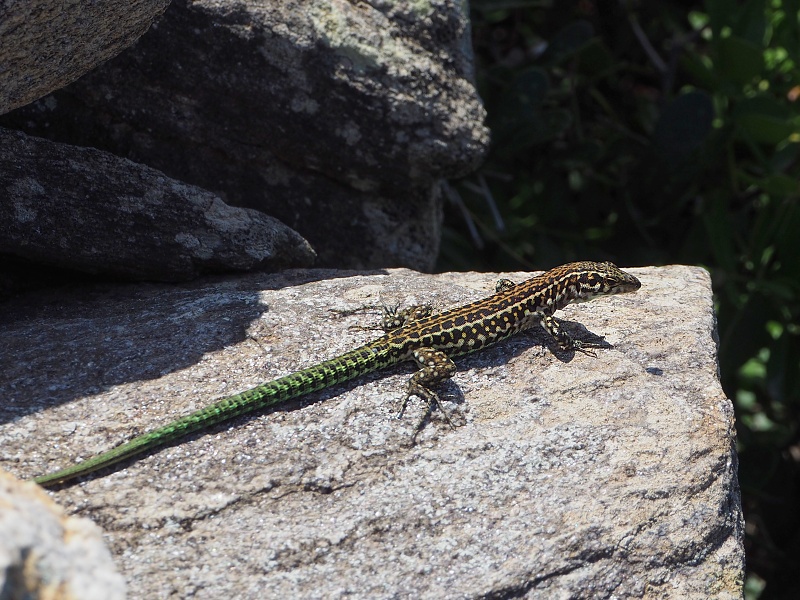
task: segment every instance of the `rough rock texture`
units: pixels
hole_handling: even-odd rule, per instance
[[[161,172],[97,150],[63,145],[0,128],[0,251],[35,262],[92,273],[110,274],[135,279],[170,281],[188,280],[202,272],[306,266],[314,262],[314,251],[298,234],[275,219],[255,210],[230,207],[212,193],[168,178]]]
[[[0,115],[33,101],[72,82],[102,62],[116,55],[142,35],[169,4],[169,0],[129,0],[125,2],[102,2],[50,0],[6,0],[0,3],[0,111]]]
[[[429,271],[438,252],[441,218],[439,180],[462,175],[475,167],[489,147],[483,109],[472,82],[468,19],[462,0],[363,2],[319,0],[175,0],[161,19],[136,46],[60,92],[5,117],[6,126],[67,143],[100,148],[158,169],[171,177],[211,190],[230,204],[260,209],[300,232],[318,252],[321,266],[358,267],[408,266]]]
[[[19,599],[78,600],[112,600],[125,598],[125,581],[114,566],[110,552],[103,542],[100,529],[87,519],[65,516],[63,509],[53,502],[41,488],[30,483],[22,483],[0,470],[0,598],[11,600]]]
[[[320,392],[272,412],[241,418],[105,474],[53,493],[70,511],[89,516],[101,525],[129,585],[130,597],[263,598],[741,598],[743,577],[742,520],[737,482],[732,408],[717,380],[714,314],[708,273],[698,268],[630,269],[643,282],[640,292],[568,307],[562,314],[574,336],[604,335],[614,348],[599,349],[596,357],[555,353],[544,347],[544,333],[522,335],[458,361],[459,372],[442,390],[445,408],[464,424],[451,430],[437,410],[426,421],[424,404],[414,399],[402,420],[394,418],[411,366],[401,367]],[[220,397],[336,355],[378,334],[356,327],[377,322],[380,315],[333,312],[377,304],[432,302],[441,309],[488,295],[497,276],[485,274],[422,275],[403,270],[371,276],[340,272],[306,271],[250,275],[177,287],[99,288],[12,300],[4,309],[0,380],[0,466],[26,478],[90,455]]]

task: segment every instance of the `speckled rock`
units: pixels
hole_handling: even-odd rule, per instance
[[[461,0],[351,2],[323,0],[174,0],[164,15],[135,46],[62,91],[5,117],[0,124],[66,143],[99,148],[158,169],[173,178],[210,190],[229,204],[259,209],[298,231],[318,251],[319,265],[352,268],[403,266],[430,271],[438,252],[441,221],[441,179],[464,175],[479,164],[488,149],[489,135],[483,123],[484,111],[473,84],[468,14]]]
[[[34,600],[122,600],[125,596],[124,580],[113,564],[110,552],[103,542],[100,528],[87,519],[66,516],[64,510],[54,503],[41,488],[31,483],[22,483],[0,469],[0,589],[3,598]]]
[[[0,252],[31,261],[96,274],[120,276],[137,280],[177,281],[191,279],[200,273],[310,265],[314,259],[313,249],[298,234],[275,219],[257,211],[228,206],[217,196],[205,190],[173,180],[158,171],[97,150],[70,146],[30,137],[18,132],[0,129],[0,188],[4,195],[0,208]]]
[[[133,44],[150,26],[169,4],[169,0],[129,0],[123,3],[51,0],[5,0],[0,6],[0,114],[29,103],[74,81],[91,69]]]
[[[441,390],[444,407],[461,426],[451,429],[441,415],[413,399],[403,419],[396,419],[396,406],[412,367],[391,369],[319,392],[271,411],[238,419],[52,494],[69,511],[90,517],[102,526],[134,598],[178,597],[213,598],[554,598],[741,599],[744,557],[732,407],[717,379],[715,324],[709,275],[697,267],[630,269],[643,283],[640,291],[569,307],[560,314],[575,337],[604,336],[610,345],[592,356],[551,351],[542,332],[520,336],[456,361],[460,371]],[[381,312],[352,314],[364,305],[432,303],[440,310],[491,294],[497,274],[445,274],[431,277],[401,270],[375,276],[322,270],[246,275],[210,283],[78,290],[16,298],[6,305],[0,376],[0,466],[26,478],[72,463],[227,395],[342,353],[378,335],[361,327],[378,321]],[[519,281],[527,274],[503,274]]]

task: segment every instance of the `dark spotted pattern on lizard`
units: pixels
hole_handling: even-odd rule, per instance
[[[166,425],[139,436],[95,457],[33,480],[44,486],[60,484],[174,441],[192,432],[206,428],[239,415],[287,401],[398,363],[414,360],[421,368],[410,378],[400,413],[411,396],[419,396],[431,403],[439,404],[438,396],[432,388],[454,374],[456,367],[451,358],[473,352],[540,324],[563,349],[581,350],[585,346],[562,330],[552,313],[571,303],[586,301],[599,296],[636,291],[640,288],[640,281],[610,263],[576,262],[557,267],[519,284],[504,279],[498,282],[495,294],[484,299],[437,314],[430,314],[430,309],[425,307],[400,312],[395,309],[387,312],[383,322],[395,328],[379,338],[349,352],[224,399]]]

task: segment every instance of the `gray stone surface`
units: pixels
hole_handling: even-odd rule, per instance
[[[229,204],[259,209],[281,220],[309,240],[320,257],[319,266],[359,268],[403,266],[430,271],[438,252],[441,221],[440,180],[462,175],[475,168],[489,147],[483,108],[473,84],[468,14],[461,0],[351,2],[322,0],[193,0],[175,0],[154,27],[132,48],[60,92],[5,117],[0,124],[69,144],[96,147],[159,169],[171,177],[215,192]]]
[[[100,2],[81,0],[66,2],[62,0],[4,0],[0,5],[0,103],[0,114],[29,103],[76,80],[85,73],[134,43],[150,26],[169,4],[169,0],[128,0],[124,2]]]
[[[110,552],[103,542],[100,528],[87,519],[66,516],[63,509],[53,502],[42,489],[33,484],[21,482],[0,470],[0,596],[5,600],[117,600],[125,597],[125,582],[114,566]]]
[[[315,257],[310,245],[295,232],[273,218],[254,210],[228,206],[217,196],[205,190],[174,180],[151,168],[96,150],[51,142],[0,128],[0,252],[39,263],[91,273],[120,276],[136,280],[178,281],[191,279],[200,273],[310,265]]]
[[[274,411],[238,419],[108,473],[52,493],[70,512],[90,517],[103,527],[132,597],[284,598],[741,598],[743,577],[743,527],[737,481],[732,408],[718,382],[710,277],[703,269],[676,266],[629,270],[643,281],[639,292],[568,307],[562,315],[575,335],[603,334],[614,347],[599,350],[596,357],[555,353],[543,346],[544,334],[523,335],[458,361],[459,373],[442,390],[445,408],[464,424],[451,430],[436,410],[426,421],[423,403],[413,400],[403,420],[395,419],[395,405],[413,368],[400,367],[318,393]],[[496,274],[427,275],[401,270],[367,276],[348,272],[303,271],[252,275],[178,286],[101,287],[14,299],[4,307],[0,356],[0,467],[27,478],[86,457],[219,398],[336,355],[379,334],[356,327],[377,322],[380,314],[346,315],[335,312],[365,305],[432,302],[442,309],[491,294]]]

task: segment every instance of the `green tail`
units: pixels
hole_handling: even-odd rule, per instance
[[[223,399],[207,407],[185,416],[162,427],[141,435],[108,451],[53,473],[37,477],[33,481],[45,487],[56,485],[101,469],[176,440],[191,433],[214,425],[246,413],[274,405],[369,373],[396,362],[390,355],[388,350],[375,341],[336,358],[293,373],[243,392]]]

